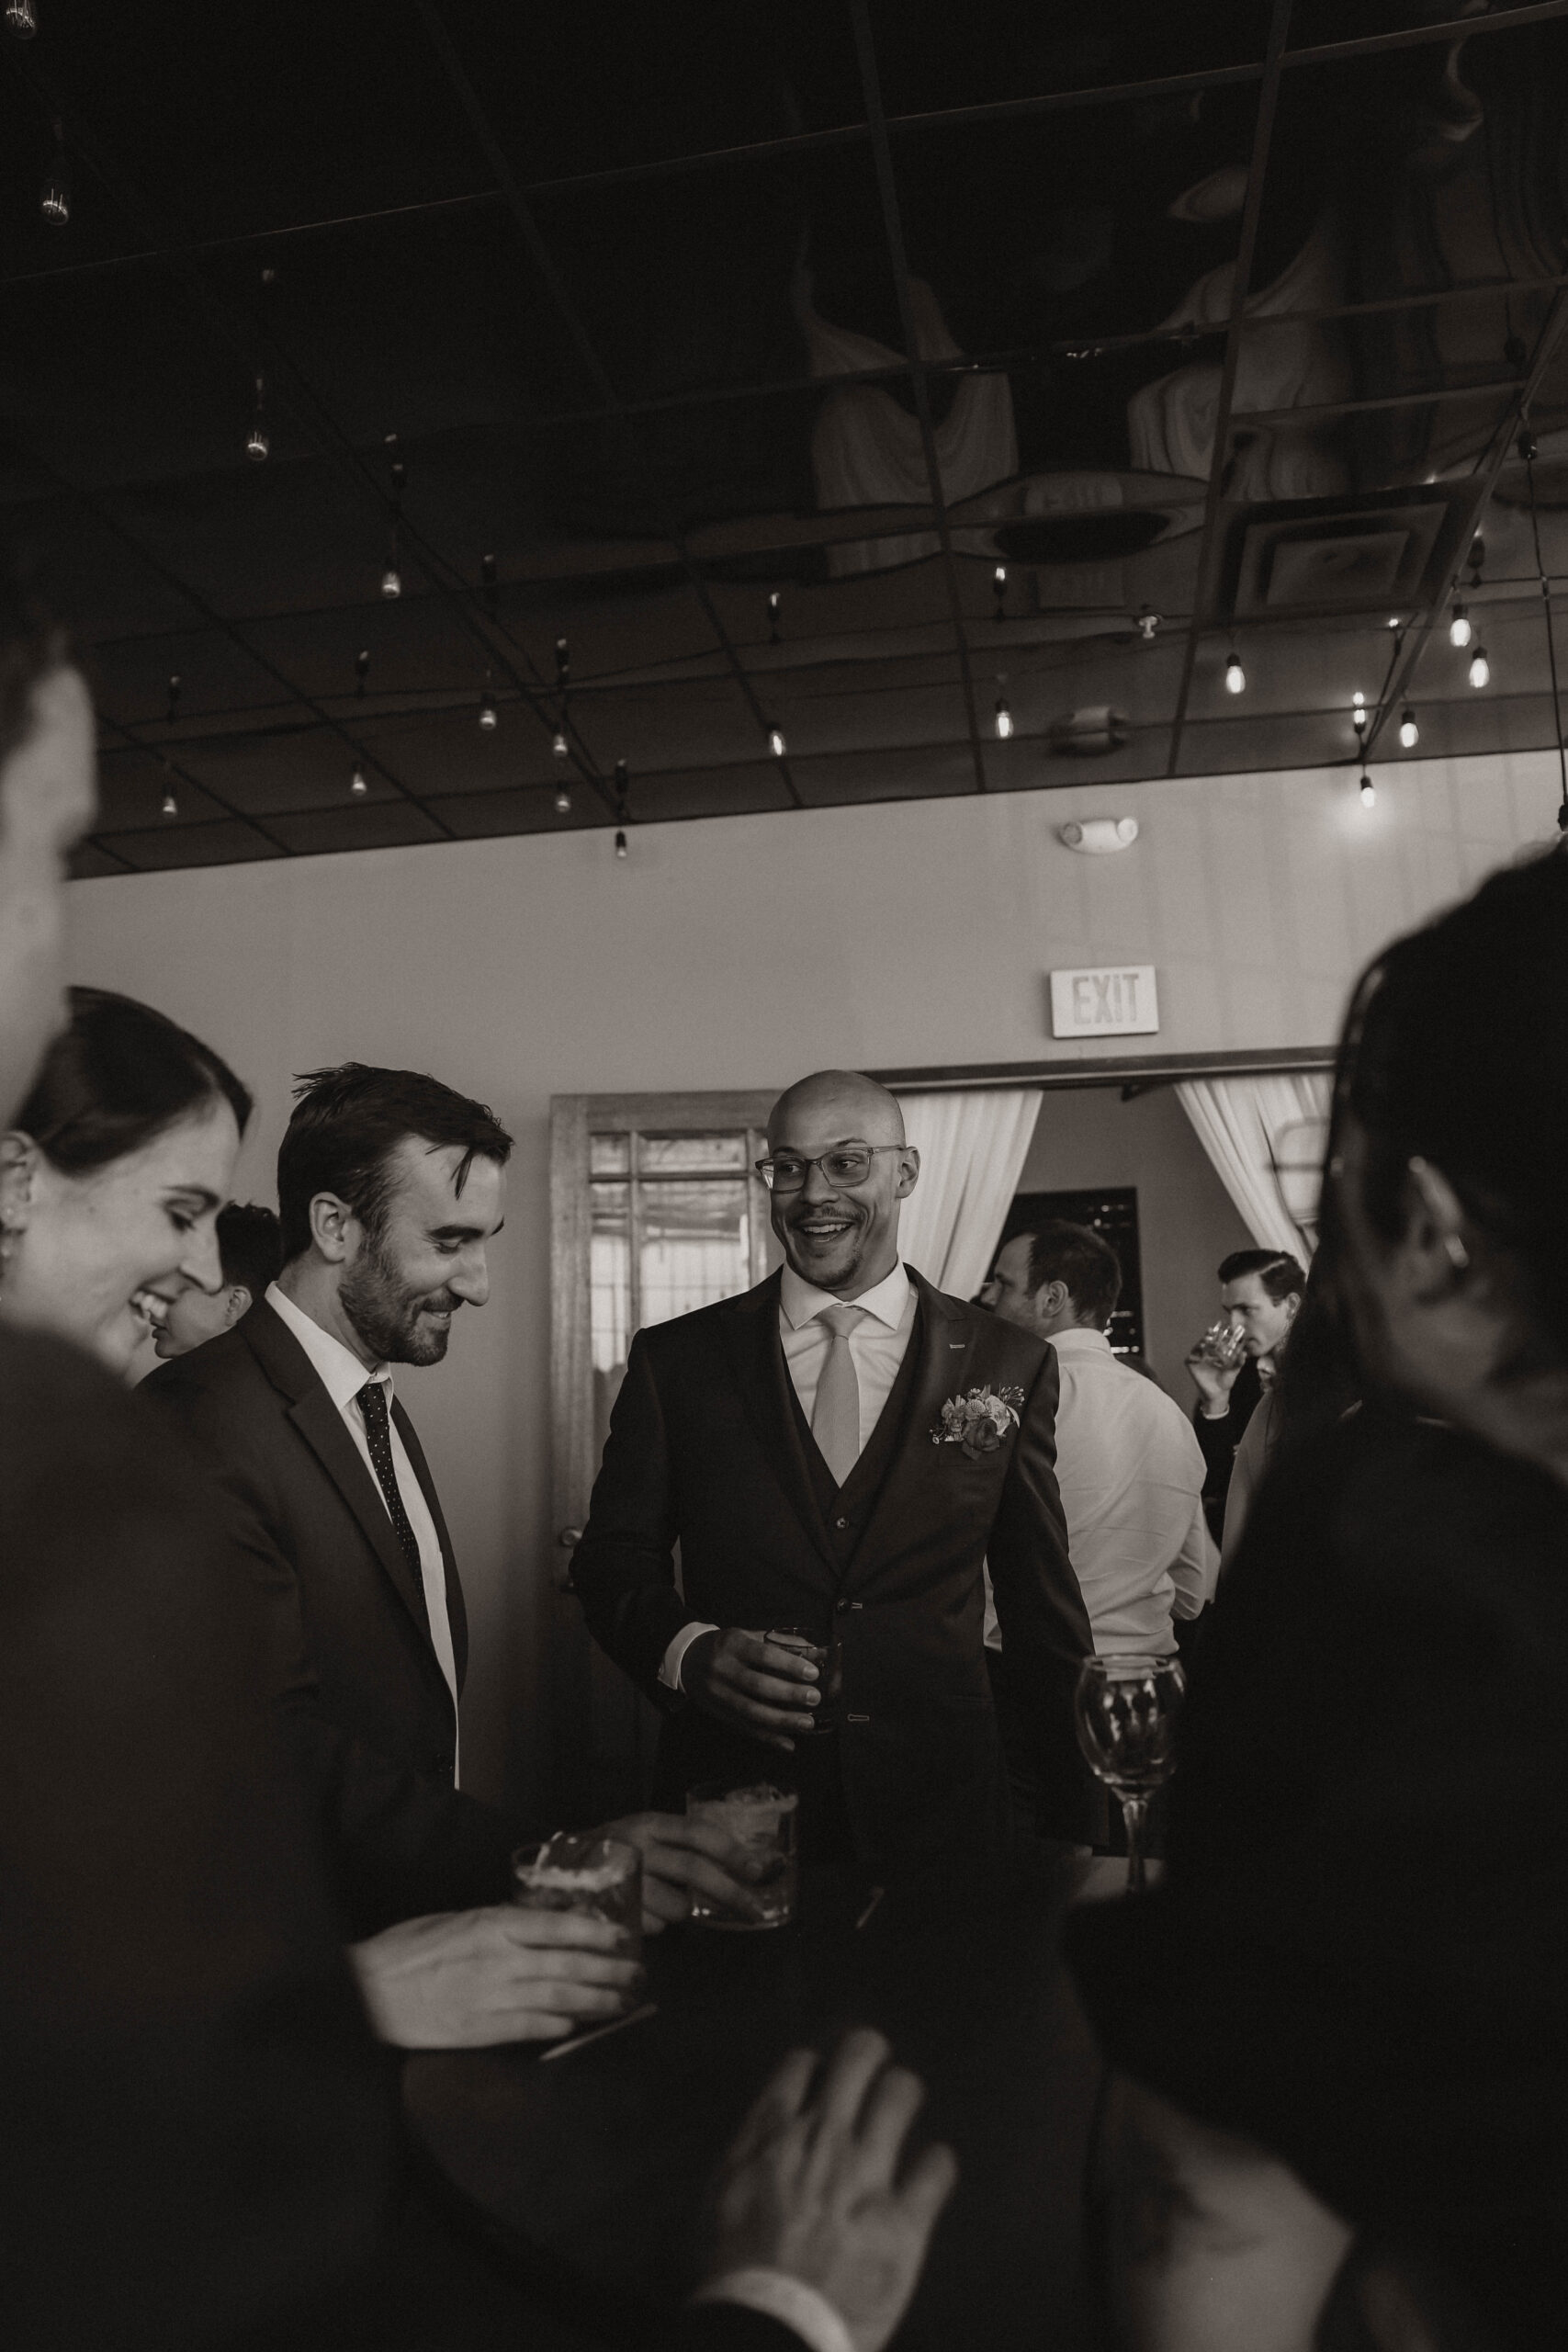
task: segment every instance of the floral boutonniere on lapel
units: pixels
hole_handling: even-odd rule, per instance
[[[930,1431],[933,1445],[958,1444],[969,1458],[977,1458],[998,1451],[1010,1428],[1019,1426],[1019,1408],[1025,1397],[1021,1387],[1010,1386],[993,1390],[978,1386],[947,1400],[942,1405],[940,1424]]]

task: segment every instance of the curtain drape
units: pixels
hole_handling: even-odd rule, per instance
[[[940,1290],[966,1300],[975,1295],[989,1274],[992,1258],[1026,1160],[1041,1102],[1039,1088],[901,1095],[907,1135],[921,1154],[921,1173],[915,1191],[903,1204],[899,1240],[901,1255]]]
[[[1330,1105],[1331,1080],[1327,1072],[1196,1080],[1178,1084],[1175,1092],[1241,1216],[1260,1247],[1290,1252],[1307,1263],[1315,1244],[1317,1208],[1315,1168],[1321,1163]]]

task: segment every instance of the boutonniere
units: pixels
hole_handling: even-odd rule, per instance
[[[959,1444],[969,1458],[976,1458],[998,1451],[1010,1428],[1019,1426],[1019,1408],[1024,1400],[1024,1390],[1010,1386],[994,1390],[977,1387],[946,1400],[942,1406],[940,1424],[931,1431],[932,1444]]]

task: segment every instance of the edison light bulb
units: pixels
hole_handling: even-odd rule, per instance
[[[1407,708],[1403,714],[1399,730],[1399,740],[1403,748],[1408,751],[1415,748],[1419,739],[1419,729],[1413,712]]]
[[[1225,688],[1232,694],[1238,695],[1246,689],[1246,676],[1237,654],[1233,651],[1228,657],[1224,673]]]
[[[1482,689],[1490,682],[1490,666],[1484,648],[1479,646],[1472,656],[1469,668],[1469,680],[1472,688]]]
[[[1370,775],[1363,774],[1360,782],[1359,792],[1362,804],[1369,808],[1375,805],[1375,787]]]
[[[387,600],[395,600],[400,596],[402,585],[400,571],[394,567],[389,566],[383,574],[381,583],[381,594]]]
[[[353,772],[351,782],[351,792],[356,796],[365,796],[367,792],[367,781],[361,767],[356,765]]]
[[[478,721],[480,728],[487,731],[494,730],[498,725],[498,714],[494,695],[487,691],[481,695]]]
[[[999,739],[1006,740],[1011,737],[1014,731],[1013,721],[1008,703],[1004,698],[998,698],[995,706],[996,730]]]
[[[1457,649],[1462,649],[1470,643],[1472,636],[1472,625],[1463,603],[1456,603],[1453,606],[1449,633],[1451,645]]]
[[[556,731],[552,742],[552,752],[554,757],[559,760],[565,760],[569,755],[569,743],[564,731]]]
[[[570,812],[571,801],[570,790],[564,784],[557,789],[554,797],[554,806],[557,813],[564,815]]]
[[[624,860],[627,858],[628,851],[626,836],[624,831],[617,831],[615,840],[615,854],[617,859]]]
[[[259,420],[250,428],[245,446],[245,453],[251,461],[258,464],[265,461],[270,452],[270,437]]]
[[[166,791],[162,803],[162,813],[166,818],[173,818],[178,815],[177,803],[174,791],[171,789]]]
[[[770,750],[775,757],[782,758],[785,755],[785,740],[781,730],[776,728],[771,729],[768,738]]]

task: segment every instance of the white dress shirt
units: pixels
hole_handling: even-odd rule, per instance
[[[1056,1469],[1072,1562],[1089,1617],[1097,1655],[1168,1655],[1174,1647],[1172,1615],[1193,1618],[1213,1593],[1219,1561],[1202,1510],[1203,1457],[1187,1416],[1156,1383],[1118,1362],[1103,1331],[1077,1326],[1052,1334],[1061,1382],[1056,1423]],[[987,1645],[1000,1647],[994,1607],[987,1601]]]
[[[383,1493],[370,1453],[357,1392],[372,1380],[386,1390],[393,1465],[403,1507],[417,1541],[422,1578],[434,1649],[457,1708],[457,1675],[447,1608],[445,1564],[434,1522],[390,1411],[393,1385],[389,1365],[383,1363],[368,1370],[342,1341],[318,1325],[273,1283],[265,1298],[306,1352],[364,1462],[378,1498]]]
[[[804,1415],[810,1423],[818,1384],[833,1335],[818,1318],[825,1307],[846,1304],[864,1312],[848,1337],[859,1393],[859,1452],[863,1452],[888,1400],[910,1342],[919,1298],[901,1261],[880,1283],[848,1302],[808,1283],[786,1264],[783,1270],[779,1310],[780,1337],[786,1366]],[[658,1679],[669,1688],[679,1690],[681,1663],[691,1644],[716,1627],[694,1620],[682,1627],[667,1647]]]

